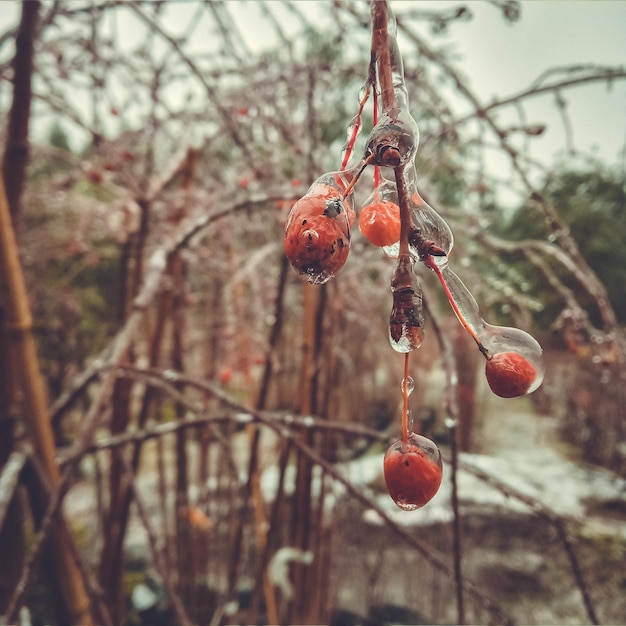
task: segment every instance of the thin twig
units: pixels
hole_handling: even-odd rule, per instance
[[[8,511],[19,483],[20,474],[28,459],[28,455],[23,446],[18,446],[10,454],[3,467],[0,476],[0,532],[2,530]]]
[[[178,622],[181,626],[191,626],[192,622],[186,612],[182,602],[171,580],[171,577],[167,567],[163,551],[159,545],[157,536],[150,520],[137,485],[132,469],[123,455],[120,455],[121,465],[133,496],[133,500],[136,506],[141,521],[147,534],[150,547],[150,552],[154,566],[160,576],[176,614]]]
[[[100,585],[78,546],[73,534],[62,514],[59,514],[59,523],[65,536],[68,548],[74,559],[78,570],[83,580],[85,590],[89,598],[92,612],[100,625],[107,626],[112,626],[112,621],[107,607],[104,601],[104,594]],[[48,477],[45,472],[44,468],[32,452],[29,456],[29,465],[32,469],[39,484],[49,497],[52,491],[52,487],[49,483]]]
[[[8,624],[16,623],[19,610],[23,604],[25,594],[46,541],[54,526],[55,518],[61,502],[66,492],[69,488],[69,480],[74,471],[71,467],[62,472],[58,486],[52,491],[51,498],[41,523],[39,531],[36,536],[33,544],[23,566],[21,574],[7,607],[5,620]]]
[[[457,428],[459,416],[458,379],[457,368],[453,348],[437,317],[428,306],[432,296],[425,293],[424,304],[442,352],[446,379],[445,406],[447,415],[446,424],[450,445],[451,465],[451,501],[453,513],[453,544],[454,566],[457,608],[457,624],[465,624],[462,565],[461,519],[458,492],[458,474],[459,464],[458,453]]]

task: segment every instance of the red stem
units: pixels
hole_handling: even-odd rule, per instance
[[[363,98],[359,101],[359,108],[352,131],[341,166],[340,171],[344,171],[352,155],[354,147],[361,125],[361,118],[363,109],[368,99],[369,95],[370,85],[367,84]]]
[[[404,377],[402,386],[403,390],[403,399],[402,422],[402,438],[403,446],[407,444],[409,435],[408,416],[408,403],[409,393],[408,388],[409,366],[409,362],[410,352],[405,353],[404,373]]]
[[[477,344],[481,352],[488,359],[491,357],[490,352],[483,345],[475,331],[467,321],[460,310],[445,280],[439,267],[434,261],[432,256],[428,256],[424,261],[425,265],[435,272],[444,290],[444,292],[454,312],[462,326]]]

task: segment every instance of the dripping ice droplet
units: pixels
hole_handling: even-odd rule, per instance
[[[415,387],[415,383],[414,379],[410,376],[402,380],[402,384],[401,389],[404,393],[405,387],[405,383],[406,385],[406,389],[407,395],[410,395],[413,391]]]

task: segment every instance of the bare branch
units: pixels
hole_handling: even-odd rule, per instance
[[[1,531],[8,511],[19,483],[20,474],[28,459],[28,454],[25,449],[16,447],[10,455],[3,467],[0,476],[0,531]]]

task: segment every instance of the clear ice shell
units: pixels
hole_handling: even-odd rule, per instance
[[[433,441],[421,435],[410,433],[406,444],[401,440],[394,442],[385,453],[384,462],[384,473],[386,485],[390,496],[399,508],[408,511],[420,508],[429,502],[437,492],[440,486],[442,478],[442,460],[439,448]]]

